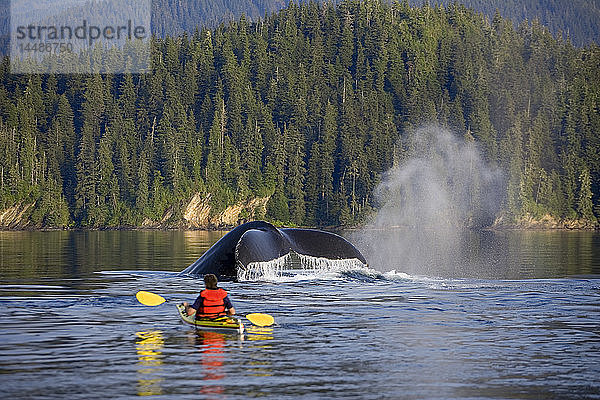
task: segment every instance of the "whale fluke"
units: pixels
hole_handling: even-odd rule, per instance
[[[333,233],[312,229],[300,229],[290,228],[278,229],[273,225],[263,221],[253,221],[241,225],[230,231],[218,241],[197,260],[181,272],[183,274],[197,276],[212,273],[222,280],[237,280],[237,268],[244,268],[251,263],[270,261],[285,255],[292,251],[300,254],[337,260],[344,259],[357,259],[366,264],[365,258],[352,244],[342,237]]]

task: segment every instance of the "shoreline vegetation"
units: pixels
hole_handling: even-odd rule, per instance
[[[223,231],[230,230],[238,225],[263,216],[265,212],[264,208],[269,198],[255,199],[245,204],[240,204],[230,207],[212,218],[208,216],[207,211],[210,207],[203,203],[198,203],[195,196],[186,208],[183,219],[175,222],[167,220],[172,212],[167,212],[166,218],[160,221],[145,220],[143,224],[137,226],[133,225],[97,227],[85,227],[67,226],[59,227],[32,225],[26,214],[32,207],[32,205],[19,205],[7,210],[0,210],[0,231],[49,231],[64,230],[68,231],[103,230],[192,230]],[[597,221],[592,221],[579,219],[569,220],[559,220],[547,214],[539,218],[535,218],[531,215],[525,215],[516,220],[511,220],[510,216],[502,215],[496,218],[490,226],[471,229],[479,230],[600,230],[600,226]],[[364,229],[364,226],[303,226],[309,228],[338,230],[342,229],[347,230]],[[278,227],[298,227],[297,225],[287,224],[280,221],[266,221]],[[388,229],[403,228],[394,226]],[[263,209],[257,212],[256,207]],[[244,217],[240,217],[243,211]]]
[[[563,38],[557,38],[536,21],[515,24],[497,14],[492,18],[461,5],[411,7],[408,3],[366,0],[295,4],[253,23],[243,17],[211,29],[152,39],[152,73],[144,75],[13,75],[7,57],[0,62],[0,229],[208,228],[234,226],[246,220],[261,219],[288,226],[342,227],[362,226],[378,207],[375,194],[387,170],[403,165],[410,155],[411,137],[424,125],[442,126],[466,143],[474,143],[487,165],[502,172],[502,197],[496,200],[501,211],[492,216],[480,212],[486,208],[486,190],[475,181],[469,194],[470,226],[494,229],[596,229],[600,206],[600,49],[595,43],[581,49]]]

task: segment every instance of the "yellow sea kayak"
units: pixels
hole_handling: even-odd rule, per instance
[[[186,314],[184,306],[181,304],[177,304],[177,309],[181,319],[185,322],[196,327],[198,329],[220,332],[226,332],[242,334],[244,333],[244,325],[239,319],[232,317],[226,316],[210,319],[196,320],[194,316],[189,316]]]

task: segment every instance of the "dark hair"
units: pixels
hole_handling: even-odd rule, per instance
[[[218,281],[216,275],[212,274],[208,274],[204,276],[204,280],[206,288],[209,289],[217,289],[217,285]]]

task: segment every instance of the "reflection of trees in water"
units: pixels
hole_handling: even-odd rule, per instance
[[[138,355],[138,372],[141,376],[138,380],[138,395],[143,396],[158,395],[162,394],[162,390],[161,383],[164,379],[159,375],[161,371],[162,359],[162,349],[164,345],[164,339],[161,331],[149,331],[147,332],[137,332],[136,350]]]

